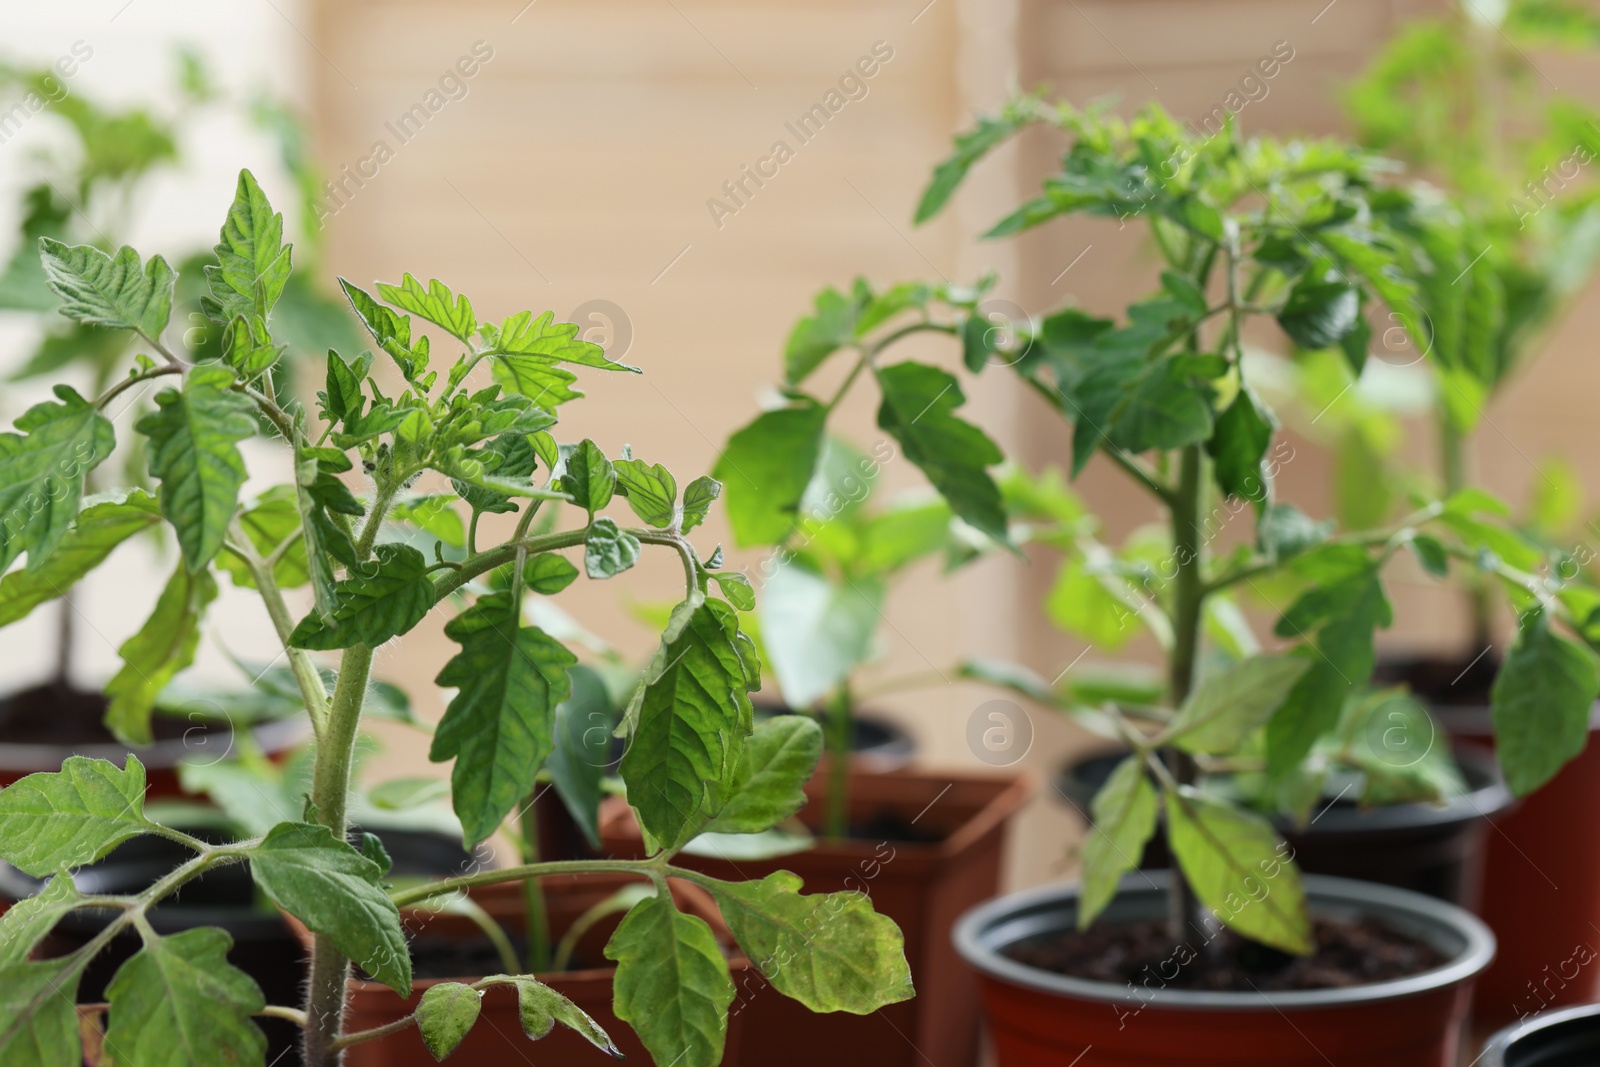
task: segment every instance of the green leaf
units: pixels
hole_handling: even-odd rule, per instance
[[[723,918],[743,951],[775,988],[815,1012],[843,1011],[861,1016],[915,995],[900,932],[892,920],[874,911],[868,896],[860,891],[800,896],[801,880],[789,871],[777,871],[760,880],[734,883],[708,880],[701,883],[712,892]]]
[[[1306,274],[1296,282],[1277,318],[1281,327],[1299,347],[1309,350],[1328,348],[1337,344],[1358,325],[1360,317],[1359,290],[1341,281],[1320,280]]]
[[[98,861],[125,839],[147,832],[151,825],[143,813],[145,770],[131,753],[123,770],[105,760],[70,755],[59,772],[32,773],[0,791],[0,858],[35,878]]]
[[[684,491],[681,524],[681,532],[686,534],[704,522],[712,505],[721,494],[722,484],[714,478],[707,476],[701,476],[690,483]]]
[[[786,343],[784,358],[785,383],[791,387],[798,386],[831,355],[854,338],[856,321],[860,308],[856,302],[830,286],[819,292],[814,300],[814,313],[797,321]]]
[[[380,884],[383,872],[379,865],[336,837],[327,827],[305,823],[280,823],[249,854],[254,881],[275,904],[303,922],[309,930],[332,937],[335,945],[376,979],[405,997],[409,994],[412,976],[407,944],[398,911]]]
[[[58,384],[53,391],[61,402],[42,402],[28,409],[14,424],[27,435],[0,432],[0,513],[6,517],[0,524],[0,571],[9,567],[23,551],[28,552],[28,569],[38,571],[67,533],[79,510],[85,475],[111,453],[116,443],[112,424],[70,387]]]
[[[388,303],[418,316],[441,327],[462,342],[470,345],[478,324],[470,303],[464,295],[457,295],[437,279],[431,280],[425,288],[411,273],[405,273],[400,286],[380,282],[376,286],[379,296]]]
[[[647,464],[640,460],[624,459],[614,464],[618,490],[625,495],[631,508],[644,521],[660,529],[672,525],[678,486],[671,473],[661,464]]]
[[[549,596],[557,594],[569,586],[577,577],[579,572],[576,566],[564,557],[554,552],[543,552],[529,560],[524,569],[524,580],[527,588],[538,594]]]
[[[419,336],[414,343],[411,337],[411,321],[409,317],[397,314],[380,304],[369,294],[341,277],[339,283],[349,302],[381,350],[393,358],[408,381],[416,381],[426,372],[429,356],[429,343],[426,336]]]
[[[711,579],[715,581],[724,598],[734,605],[738,610],[747,612],[753,610],[756,605],[754,589],[749,580],[744,574],[737,572],[710,573]]]
[[[617,476],[613,466],[604,453],[592,440],[585,438],[575,448],[567,460],[561,480],[561,488],[592,516],[603,509],[610,503],[617,484]]]
[[[1272,413],[1245,387],[1240,389],[1233,403],[1217,417],[1213,435],[1206,445],[1214,460],[1213,473],[1219,489],[1225,494],[1262,505],[1268,499],[1271,480],[1263,462],[1269,449],[1276,422]]]
[[[599,848],[599,807],[604,796],[603,781],[612,760],[611,746],[617,715],[603,679],[594,669],[580,664],[568,669],[570,696],[556,708],[553,749],[546,761],[556,792],[593,847]]]
[[[759,606],[762,638],[786,704],[802,710],[828,694],[871,657],[886,595],[881,582],[868,578],[836,582],[794,561],[785,561],[775,568],[765,584]]]
[[[14,571],[0,578],[0,627],[25,618],[38,605],[62,595],[109,556],[114,549],[130,537],[159,523],[161,517],[153,497],[134,489],[123,500],[106,500],[91,504],[79,512],[75,525],[65,534],[39,567]]]
[[[629,569],[637,562],[641,549],[640,543],[634,535],[618,527],[614,520],[603,516],[592,520],[585,544],[585,572],[590,578],[601,579],[608,578]]]
[[[727,1022],[727,1009],[735,993],[726,962],[710,928],[700,918],[680,913],[665,893],[640,903],[628,912],[606,946],[604,955],[617,963],[613,1009],[618,1017],[632,1026],[656,1063],[681,1067],[712,1067],[721,1062]]]
[[[1215,912],[1222,922],[1245,937],[1296,955],[1308,955],[1314,948],[1300,873],[1288,858],[1287,846],[1266,819],[1188,790],[1180,796],[1167,795],[1165,807],[1170,845],[1184,874],[1203,906]]]
[[[1517,638],[1494,682],[1491,697],[1497,756],[1511,791],[1518,796],[1528,795],[1550,780],[1566,762],[1580,753],[1587,743],[1589,717],[1600,683],[1593,657],[1579,646],[1553,633],[1543,610],[1524,615]]]
[[[77,1067],[82,1061],[82,1049],[75,1008],[78,985],[82,966],[65,959],[53,959],[36,962],[21,962],[0,966],[0,1061],[8,1067]]]
[[[428,988],[423,994],[415,1011],[416,1021],[424,1043],[436,1060],[443,1061],[452,1053],[474,1025],[480,1015],[482,994],[471,986],[454,982],[441,982]]]
[[[797,813],[807,802],[804,787],[814,773],[823,751],[822,727],[809,716],[798,714],[775,717],[760,724],[746,741],[730,787],[728,799],[705,829],[714,833],[760,833]]]
[[[65,874],[57,874],[33,895],[14,903],[0,917],[0,974],[6,968],[25,962],[33,949],[82,899],[71,877]]]
[[[1092,801],[1092,828],[1083,845],[1081,857],[1083,885],[1077,919],[1078,930],[1087,929],[1115,896],[1122,876],[1140,865],[1146,844],[1155,831],[1159,807],[1158,794],[1146,774],[1143,760],[1135,755],[1124,758]]]
[[[535,317],[530,311],[521,311],[506,319],[494,332],[489,350],[498,357],[496,362],[512,362],[525,368],[536,361],[546,363],[563,362],[592,368],[640,373],[638,368],[610,360],[600,345],[578,337],[579,324],[568,322],[555,322],[552,312],[546,311]]]
[[[1112,410],[1109,437],[1114,445],[1132,453],[1179,448],[1211,438],[1214,428],[1209,371],[1216,369],[1207,357],[1169,356],[1150,363],[1132,380],[1121,399]]]
[[[261,320],[262,330],[291,273],[291,248],[283,245],[283,217],[273,209],[250,171],[241,169],[235,197],[221,231],[220,241],[214,248],[219,263],[205,268],[208,296],[201,302],[205,312],[216,321],[227,322],[241,316]]]
[[[1428,573],[1441,578],[1447,577],[1449,568],[1449,556],[1443,544],[1436,538],[1423,534],[1417,534],[1412,537],[1410,544],[1420,563]]]
[[[458,688],[435,732],[428,758],[437,763],[455,759],[452,775],[452,800],[470,847],[492,835],[508,814],[532,793],[535,778],[553,748],[554,710],[570,693],[567,671],[577,657],[537,627],[520,625],[520,607],[507,591],[484,596],[445,627],[445,634],[462,647],[437,675],[436,685]]]
[[[907,458],[920,468],[958,516],[996,540],[1007,542],[1007,526],[999,490],[984,468],[1000,462],[1004,456],[983,431],[951,414],[966,401],[954,377],[935,367],[907,362],[880,369],[877,374],[884,398],[878,412],[878,426],[899,441]]]
[[[1046,612],[1057,625],[1097,646],[1113,650],[1121,647],[1140,632],[1144,617],[1137,608],[1136,592],[1119,576],[1091,571],[1087,565],[1069,556],[1062,564],[1045,601]]]
[[[1284,702],[1295,685],[1306,673],[1310,665],[1303,657],[1287,655],[1253,657],[1206,677],[1184,703],[1178,714],[1165,731],[1166,740],[1189,752],[1207,754],[1229,754],[1237,750],[1251,733],[1266,723]]]
[[[724,484],[727,495],[727,511],[735,542],[741,546],[780,543],[798,523],[800,503],[815,471],[821,451],[827,411],[816,404],[765,412],[731,436],[712,473]]]
[[[956,135],[953,154],[937,166],[928,186],[920,198],[914,220],[918,225],[937,214],[959,186],[972,166],[1018,130],[1032,121],[1032,113],[1024,107],[1007,107],[1000,116],[978,116],[976,128]]]
[[[246,381],[251,381],[271,368],[282,356],[288,346],[275,344],[264,321],[260,317],[245,318],[241,316],[233,319],[226,328],[223,339],[224,361]]]
[[[104,1046],[120,1061],[144,1067],[215,1067],[219,1065],[252,1065],[264,1062],[267,1041],[250,1016],[266,1005],[256,981],[226,960],[233,939],[222,929],[201,927],[167,937],[146,935],[144,947],[119,967],[107,988],[110,1011]]]
[[[215,365],[202,365],[189,372],[182,391],[166,389],[155,395],[159,410],[142,418],[135,427],[151,440],[149,471],[161,481],[159,498],[163,514],[174,527],[187,566],[196,572],[207,565],[221,547],[237,507],[238,492],[247,474],[237,443],[256,433],[255,407],[247,397],[230,389],[234,381],[231,370]]]
[[[383,543],[375,546],[375,559],[361,562],[352,569],[352,576],[336,584],[334,593],[335,607],[327,621],[314,612],[299,622],[290,637],[290,644],[297,648],[331,650],[359,644],[375,647],[412,628],[433,608],[435,587],[427,575],[427,560],[418,550],[400,543]]]
[[[705,813],[720,807],[740,755],[740,749],[753,724],[753,711],[747,693],[750,671],[740,652],[735,611],[724,602],[709,597],[689,614],[678,634],[665,641],[645,674],[631,745],[619,768],[642,827],[665,848],[675,847],[696,830]]]
[[[152,743],[151,716],[157,698],[177,674],[191,664],[201,636],[201,625],[207,605],[216,597],[216,581],[207,569],[194,574],[180,565],[164,587],[153,612],[140,629],[117,649],[124,664],[104,687],[109,701],[105,723],[123,743],[143,745]]]
[[[364,354],[353,364],[347,362],[335,351],[331,349],[327,353],[325,389],[319,396],[323,413],[329,422],[348,424],[362,415],[366,400],[362,390],[362,382],[370,369],[371,353]]]
[[[347,469],[349,462],[331,449],[308,449],[301,447],[295,453],[295,501],[301,532],[300,550],[304,556],[307,577],[312,588],[315,611],[324,621],[331,619],[337,607],[337,588],[333,563],[338,560],[351,567],[357,563],[355,548],[350,531],[333,518],[333,514],[359,515],[363,510],[336,476],[341,460]],[[293,548],[284,559],[295,553]]]
[[[90,245],[70,246],[44,236],[39,241],[41,258],[50,289],[62,300],[61,314],[86,325],[133,329],[153,342],[158,340],[169,319],[176,275],[162,257],[156,255],[143,265],[137,252],[124,244],[113,257]]]
[[[559,1022],[577,1032],[597,1048],[617,1059],[625,1057],[598,1023],[568,998],[532,977],[525,976],[496,976],[490,980],[509,979],[517,988],[520,1021],[526,1036],[537,1041],[550,1033],[555,1023]]]

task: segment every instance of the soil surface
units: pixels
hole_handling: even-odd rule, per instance
[[[1398,979],[1439,967],[1446,958],[1430,946],[1374,920],[1348,921],[1316,918],[1312,926],[1317,950],[1309,957],[1296,957],[1246,940],[1225,929],[1207,944],[1198,939],[1176,947],[1167,934],[1163,919],[1135,923],[1099,924],[1083,932],[1070,931],[1022,941],[1004,952],[1019,963],[1068,976],[1120,985],[1127,983],[1157,988],[1235,992],[1334,989]]]
[[[891,810],[881,810],[864,818],[852,819],[847,833],[851,839],[870,841],[885,841],[905,843],[938,843],[945,839],[945,834],[930,826],[918,826]]]
[[[107,701],[103,694],[69,687],[48,684],[20,691],[0,700],[0,736],[10,743],[75,744],[115,743],[116,739],[103,722]],[[213,727],[184,719],[156,715],[151,722],[155,740],[181,739],[191,728],[209,729]]]

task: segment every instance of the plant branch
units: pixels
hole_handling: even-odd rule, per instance
[[[139,374],[127,377],[114,384],[95,400],[93,406],[98,410],[103,410],[110,401],[127,389],[135,385],[164,375],[181,374],[184,369],[181,364],[169,363]]]
[[[398,908],[416,905],[435,897],[462,890],[549,875],[630,873],[652,878],[659,877],[663,872],[676,875],[677,869],[665,867],[663,856],[644,861],[616,860],[597,860],[547,861],[479,872],[392,891],[389,897]]]

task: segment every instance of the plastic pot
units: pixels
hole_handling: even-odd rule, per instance
[[[1598,703],[1590,717],[1588,745],[1553,778],[1496,822],[1484,845],[1485,876],[1479,912],[1500,940],[1500,954],[1477,984],[1476,1015],[1493,1023],[1507,1022],[1539,1011],[1600,1000],[1600,742],[1600,707]],[[1380,668],[1388,678],[1411,685],[1457,743],[1492,753],[1494,742],[1485,675],[1492,679],[1494,666],[1480,662],[1463,678],[1461,665],[1418,658],[1388,662]]]
[[[1276,826],[1294,850],[1296,863],[1306,872],[1369,881],[1412,890],[1476,910],[1482,893],[1486,840],[1514,803],[1492,759],[1475,750],[1463,748],[1456,756],[1470,792],[1443,805],[1416,803],[1378,806],[1365,809],[1345,800],[1320,805],[1303,828],[1286,819],[1277,819]],[[1065,767],[1055,783],[1058,792],[1085,816],[1092,798],[1127,752],[1119,750],[1078,759]],[[1159,834],[1151,839],[1140,865],[1147,869],[1168,868],[1172,861]]]
[[[724,1062],[759,1067],[813,1067],[820,1063],[862,1063],[880,1067],[923,1067],[922,1049],[942,1064],[976,1063],[980,1022],[975,977],[961,965],[947,935],[951,924],[966,909],[998,892],[1007,823],[1032,793],[1031,783],[1021,776],[996,774],[873,773],[856,765],[851,778],[852,823],[885,831],[883,836],[819,842],[805,852],[764,860],[722,859],[680,853],[673,862],[727,880],[757,879],[779,869],[799,874],[807,893],[850,891],[869,893],[875,910],[892,918],[901,929],[917,997],[862,1017],[846,1013],[814,1014],[768,987],[754,968],[740,985],[731,1011],[748,1018],[739,1057]],[[607,848],[616,856],[642,855],[642,842],[630,808],[613,804],[602,827]],[[811,801],[800,816],[814,828],[821,823],[823,776],[808,785]],[[906,841],[891,833],[897,826],[923,839]]]
[[[147,799],[184,797],[175,769],[181,760],[198,756],[220,759],[233,750],[232,728],[215,722],[192,722],[159,715],[155,720],[156,739],[150,746],[130,747],[115,740],[101,722],[106,702],[103,694],[41,686],[0,697],[0,735],[16,739],[17,732],[6,727],[17,702],[30,702],[29,715],[36,719],[54,715],[83,723],[82,731],[45,739],[0,741],[0,788],[31,773],[59,771],[64,760],[74,755],[105,759],[123,767],[128,755],[135,755],[147,770]],[[306,740],[311,730],[303,715],[256,724],[249,730],[257,749],[273,758]]]
[[[1074,927],[1078,887],[1050,886],[993,900],[963,915],[952,936],[964,960],[981,974],[983,1003],[999,1067],[1330,1067],[1456,1067],[1459,1035],[1469,1007],[1472,982],[1494,956],[1494,937],[1483,923],[1464,910],[1431,897],[1391,887],[1323,876],[1307,876],[1304,881],[1312,912],[1348,918],[1377,918],[1432,945],[1447,957],[1443,966],[1405,979],[1337,989],[1262,993],[1206,992],[1103,983],[1068,977],[1019,964],[1002,953],[1007,947],[1028,938]],[[1137,921],[1165,914],[1166,871],[1131,876],[1098,922]]]
[[[1510,1026],[1494,1035],[1487,1044],[1480,1058],[1475,1062],[1478,1067],[1579,1067],[1600,1062],[1600,1005],[1588,1005],[1541,1014]]]
[[[515,991],[504,986],[485,992],[480,1018],[447,1062],[469,1065],[540,1063],[606,1063],[603,1053],[560,1024],[535,1044],[522,1031]],[[574,957],[576,970],[538,975],[539,980],[573,1001],[603,1028],[630,1062],[646,1065],[654,1062],[631,1028],[611,1012],[615,967],[603,957],[603,946],[621,920],[618,914],[596,923],[579,942]],[[483,974],[418,978],[409,997],[402,999],[386,986],[359,978],[351,978],[344,1030],[349,1033],[381,1026],[414,1011],[426,989],[443,981],[473,982]],[[641,882],[639,876],[619,875],[550,876],[542,879],[552,938],[558,940],[579,916],[626,885]],[[379,1039],[351,1046],[345,1053],[345,1067],[434,1067],[436,1062],[414,1027]],[[414,949],[426,939],[473,942],[483,941],[482,931],[463,916],[408,910],[402,915]],[[511,882],[471,890],[469,896],[517,939],[525,927],[521,883]],[[675,882],[671,886],[677,906],[708,921],[730,955],[729,966],[737,986],[750,966],[737,952],[709,897],[694,887]],[[724,1062],[735,1062],[741,1026],[730,1011]],[[302,941],[310,936],[296,923],[291,924]]]

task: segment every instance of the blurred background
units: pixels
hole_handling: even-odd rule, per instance
[[[240,167],[250,167],[287,218],[298,266],[312,265],[324,299],[338,274],[363,285],[413,272],[470,294],[484,317],[549,308],[645,374],[607,376],[564,412],[564,434],[593,437],[611,454],[630,441],[686,477],[709,471],[730,431],[750,420],[776,378],[785,337],[821,285],[925,279],[963,282],[997,270],[1001,298],[1036,314],[1069,301],[1108,314],[1150,287],[1157,269],[1138,227],[1073,218],[1006,242],[973,239],[1035,187],[1059,147],[1041,133],[986,164],[936,223],[913,227],[915,200],[955,133],[1018,87],[1047,86],[1078,103],[1113,94],[1127,111],[1149,99],[1198,124],[1233,94],[1244,132],[1338,133],[1340,91],[1398,26],[1441,5],[1409,0],[884,0],[728,3],[723,0],[467,0],[451,3],[284,0],[101,0],[8,6],[2,62],[56,71],[58,90],[33,110],[18,76],[0,85],[0,231],[5,259],[30,239],[28,190],[49,184],[62,226],[178,261],[212,246]],[[989,559],[946,580],[931,561],[889,597],[883,672],[934,672],[944,682],[882,700],[876,709],[910,730],[929,766],[977,765],[966,726],[985,693],[955,680],[952,664],[970,654],[1022,660],[1048,679],[1077,664],[1086,646],[1053,626],[1038,605],[1055,569],[1044,555]],[[1514,502],[1545,490],[1559,469],[1564,492],[1600,492],[1600,466],[1587,463],[1600,368],[1591,351],[1600,305],[1582,298],[1489,411],[1472,460],[1477,479]],[[1403,343],[1381,357],[1393,368],[1383,406],[1356,389],[1287,419],[1300,432],[1281,484],[1292,501],[1317,517],[1360,506],[1370,487],[1335,470],[1341,448],[1386,449],[1426,465],[1434,445],[1405,414],[1421,374]],[[71,669],[96,684],[117,669],[116,647],[142,623],[170,565],[136,542],[80,588]],[[970,416],[1031,467],[1066,459],[1062,423],[1007,376],[990,374],[970,388]],[[583,583],[568,596],[578,620],[632,658],[648,651],[654,632],[634,619],[638,605],[673,593],[677,563],[651,558],[633,583]],[[1391,651],[1455,647],[1468,633],[1457,599],[1419,574],[1395,573],[1396,625],[1381,637]],[[225,588],[195,671],[223,679],[273,645],[268,619],[249,592]],[[1050,846],[1011,856],[1013,887],[1067,874],[1080,823],[1046,786],[1014,833]],[[375,669],[419,694],[419,715],[436,718],[445,702],[429,683],[450,653],[436,618]],[[54,669],[56,618],[44,611],[4,632],[0,689],[22,688]],[[1079,487],[1121,535],[1154,517],[1097,457]],[[1047,776],[1090,737],[1047,711],[1030,707],[1033,737],[1019,763]],[[47,316],[0,312],[0,375],[39,367]],[[1600,91],[1593,60],[1555,53],[1527,57],[1549,88],[1592,102]],[[443,774],[414,732],[381,732],[383,774]],[[9,421],[46,391],[26,377],[0,385],[0,414]],[[868,399],[843,422],[863,450],[879,440]],[[252,441],[256,486],[284,480],[267,444]],[[918,473],[891,460],[883,491],[922,484]],[[125,116],[116,123],[73,109],[82,101]],[[910,355],[953,363],[956,355],[934,344]],[[1267,55],[1280,61],[1270,80],[1252,73]]]

